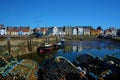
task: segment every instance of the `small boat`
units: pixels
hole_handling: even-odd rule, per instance
[[[44,43],[40,45],[37,49],[38,54],[46,54],[51,52],[53,47],[52,48],[52,44]]]
[[[60,42],[59,42],[55,44],[54,43],[54,48],[58,50],[59,49],[63,48],[64,45]]]
[[[62,45],[64,45],[65,39],[63,37],[60,41]]]

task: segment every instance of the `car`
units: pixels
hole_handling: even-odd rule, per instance
[[[43,35],[43,33],[37,32],[36,32],[32,34],[36,37],[42,37]]]

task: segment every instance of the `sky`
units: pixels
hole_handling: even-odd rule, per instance
[[[4,24],[6,26],[30,26],[33,28],[40,26],[41,27],[57,26],[61,27],[65,25],[66,26],[92,26],[96,29],[99,25],[100,26],[104,29],[106,29],[110,27],[120,28],[120,0],[0,0],[0,24]]]

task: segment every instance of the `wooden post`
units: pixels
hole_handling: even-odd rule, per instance
[[[10,37],[8,35],[7,39],[8,51],[10,55],[11,53],[11,48],[10,41]]]
[[[27,37],[27,42],[28,50],[31,51],[32,51],[32,41],[30,36]]]

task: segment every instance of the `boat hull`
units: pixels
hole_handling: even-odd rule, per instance
[[[51,53],[52,49],[53,50],[51,45],[49,46],[39,46],[37,49],[37,53],[40,54],[47,54]]]

